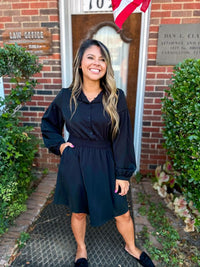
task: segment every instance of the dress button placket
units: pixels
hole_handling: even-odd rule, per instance
[[[92,103],[90,103],[90,110],[89,114],[90,118],[90,129],[91,129],[90,133],[91,137],[93,135],[92,126]]]

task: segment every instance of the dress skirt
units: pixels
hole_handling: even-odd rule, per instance
[[[85,139],[85,140],[70,136],[68,142],[71,142],[74,146],[74,148],[66,147],[62,154],[59,167],[56,189],[54,199],[54,204],[63,204],[69,206],[71,212],[78,213],[86,213],[90,215],[90,222],[92,226],[98,226],[103,224],[114,217],[124,214],[128,211],[128,205],[126,196],[121,196],[115,193],[115,184],[116,178],[112,147],[110,141],[94,141]]]

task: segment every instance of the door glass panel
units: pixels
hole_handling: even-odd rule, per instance
[[[122,89],[124,92],[126,96],[127,93],[127,86],[128,68],[128,64],[129,48],[130,44],[125,42],[121,39],[119,34],[117,33],[115,29],[109,26],[105,26],[101,28],[93,35],[93,38],[98,40],[105,44],[108,48],[110,52],[111,56],[112,64],[114,72],[117,87]]]

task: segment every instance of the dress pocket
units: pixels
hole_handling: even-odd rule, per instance
[[[62,155],[63,157],[64,153],[66,153],[67,150],[69,150],[70,146],[66,146],[63,151]]]
[[[68,146],[63,150],[62,156],[61,154],[61,159],[62,163],[64,161],[65,163],[72,160],[73,159],[75,154],[74,155],[75,151],[75,148],[70,148],[72,147]]]
[[[70,147],[68,146],[66,146],[63,151],[61,156],[60,161],[60,162],[64,161],[62,160],[65,159],[68,153]]]

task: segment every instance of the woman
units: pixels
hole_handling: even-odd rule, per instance
[[[75,260],[75,266],[88,266],[85,240],[86,224],[86,215],[90,214],[90,223],[94,226],[98,226],[115,217],[118,230],[123,237],[126,243],[125,250],[141,263],[144,266],[154,266],[151,260],[145,252],[141,252],[135,245],[133,223],[128,208],[126,196],[129,189],[129,179],[136,168],[135,161],[130,120],[125,98],[122,90],[116,88],[111,61],[108,49],[100,41],[88,39],[84,41],[81,45],[77,53],[74,63],[73,81],[70,88],[62,89],[45,113],[42,119],[42,133],[45,145],[52,152],[61,156],[60,166],[59,168],[54,200],[58,204],[64,204],[69,206],[72,213],[71,220],[71,225],[74,236],[77,243],[77,248]],[[69,133],[69,138],[67,142],[63,139],[62,134],[64,123]]]

